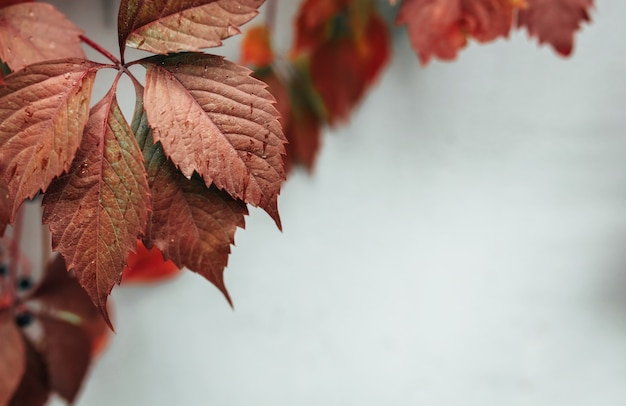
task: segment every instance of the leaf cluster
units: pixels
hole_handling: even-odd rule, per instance
[[[223,275],[236,227],[243,227],[248,203],[266,210],[280,228],[277,199],[285,175],[282,158],[285,142],[272,96],[264,83],[249,76],[250,70],[199,49],[219,46],[225,39],[239,32],[239,26],[254,17],[264,0],[221,0],[159,1],[122,0],[118,17],[119,60],[95,43],[51,6],[43,3],[19,2],[0,8],[0,39],[3,51],[0,56],[14,72],[6,76],[0,88],[0,192],[0,229],[13,222],[24,201],[43,193],[43,222],[51,228],[53,249],[59,252],[109,324],[106,303],[113,286],[120,283],[127,258],[140,239],[147,248],[156,247],[180,268],[186,267],[206,277],[226,294]],[[129,75],[136,93],[136,108],[131,122],[126,121],[115,96],[120,76]],[[91,96],[97,71],[114,68],[118,72],[109,92],[92,106]],[[80,46],[82,41],[111,59],[108,65],[86,59]],[[124,58],[127,46],[158,54],[126,63]],[[145,68],[145,83],[140,83],[128,68],[136,65]],[[54,59],[45,50],[55,49]]]

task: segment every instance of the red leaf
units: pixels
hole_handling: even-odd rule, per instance
[[[0,8],[7,7],[12,5],[22,3],[31,2],[34,0],[0,0]]]
[[[294,52],[297,53],[316,48],[329,40],[330,31],[329,26],[333,17],[334,17],[347,8],[350,4],[350,0],[306,0],[301,3],[297,15],[295,23],[295,35]]]
[[[29,302],[38,302],[39,313],[51,318],[82,326],[86,330],[100,332],[92,338],[97,341],[100,335],[105,335],[107,328],[98,310],[93,304],[90,298],[75,278],[69,274],[62,256],[57,254],[48,264],[42,281],[37,285],[29,298]]]
[[[123,283],[142,283],[159,281],[163,279],[168,278],[178,273],[179,269],[171,260],[164,260],[163,255],[157,247],[153,247],[149,251],[145,246],[141,240],[138,240],[135,252],[131,252],[128,257],[126,262],[126,266],[123,272]]]
[[[140,149],[118,106],[113,88],[105,97],[92,108],[80,148],[68,173],[53,182],[43,200],[44,211],[43,216],[44,222],[49,224],[53,239],[53,247],[63,255],[69,269],[73,269],[81,286],[85,289],[110,326],[106,305],[107,298],[114,285],[120,283],[127,255],[135,246],[137,237],[144,232],[149,206],[149,191]]]
[[[203,276],[219,288],[230,302],[223,280],[223,270],[227,264],[230,247],[234,242],[234,235],[237,227],[245,227],[244,216],[248,213],[245,204],[232,198],[226,193],[219,191],[214,187],[209,188],[196,176],[189,180],[183,176],[166,157],[159,143],[154,144],[140,100],[133,121],[133,128],[143,150],[152,196],[153,209],[144,241],[147,247],[157,246],[166,259],[170,259],[180,268],[186,267]]]
[[[46,404],[49,396],[50,389],[47,370],[43,359],[30,342],[22,337],[25,349],[25,355],[26,369],[20,383],[9,404],[11,406],[42,406]]]
[[[207,186],[214,185],[226,191],[233,197],[262,208],[281,226],[277,208],[277,198],[285,176],[282,159],[285,140],[278,121],[278,114],[273,105],[274,100],[263,82],[249,76],[249,70],[217,56],[202,54],[183,54],[170,57],[153,57],[142,62],[147,70],[144,96],[146,113],[156,141],[160,141],[165,152],[187,178],[191,178],[194,170],[203,177]]]
[[[26,360],[24,340],[20,331],[14,323],[12,312],[9,310],[0,311],[0,405],[6,405],[12,397],[14,393],[18,388],[26,369]]]
[[[310,72],[315,88],[323,99],[327,114],[327,119],[331,125],[347,119],[354,106],[360,101],[369,85],[375,80],[388,60],[390,49],[386,25],[376,14],[372,13],[362,34],[356,37],[341,37],[333,41],[326,42],[310,54]]]
[[[268,84],[268,88],[277,100],[277,107],[281,115],[281,125],[283,126],[288,143],[286,147],[287,152],[286,163],[291,164],[301,164],[308,170],[312,172],[321,141],[321,126],[325,118],[325,112],[323,104],[318,94],[314,90],[308,73],[300,63],[296,62],[292,67],[292,71],[287,84],[271,71],[260,77]]]
[[[70,403],[74,401],[83,381],[91,360],[91,343],[85,332],[81,327],[46,317],[40,317],[39,320],[43,326],[44,338],[40,350],[42,357],[47,367],[50,385],[50,389],[54,391]]]
[[[589,10],[593,5],[593,0],[526,0],[527,7],[519,11],[518,16],[518,26],[522,27],[526,27],[530,35],[538,37],[539,43],[550,43],[556,51],[563,56],[567,56],[571,54],[573,48],[574,38],[574,34],[581,26],[582,22],[586,22],[590,21]]]
[[[84,54],[80,45],[79,37],[83,32],[52,5],[43,3],[23,3],[0,9],[0,57],[14,71],[21,69],[30,64],[54,59],[75,57],[84,58]]]
[[[120,49],[123,57],[125,46],[136,48],[159,54],[165,54],[182,50],[189,51],[197,51],[203,48],[220,46],[223,40],[240,32],[238,27],[247,22],[258,14],[257,10],[265,0],[191,0],[179,1],[157,0],[122,0],[118,21],[118,33]]]
[[[482,42],[490,41],[498,37],[506,37],[510,31],[514,9],[521,3],[516,0],[404,0],[400,8],[396,22],[407,25],[411,43],[423,64],[428,63],[432,56],[445,60],[451,60],[455,58],[459,49],[466,45],[466,37],[470,36]]]
[[[79,145],[87,118],[92,88],[96,72],[101,65],[79,59],[45,62],[33,65],[6,77],[4,85],[0,86],[0,178],[8,187],[11,218],[25,199],[34,197],[41,190],[45,191],[52,179],[68,169]]]

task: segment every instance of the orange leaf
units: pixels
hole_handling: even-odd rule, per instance
[[[241,46],[241,64],[257,68],[267,67],[272,63],[274,59],[269,32],[266,26],[256,26],[246,31]]]
[[[171,260],[164,261],[161,251],[156,247],[152,247],[149,251],[144,245],[142,241],[138,239],[136,250],[128,255],[126,266],[123,272],[123,282],[132,283],[137,283],[156,282],[173,276],[178,273],[179,269]]]

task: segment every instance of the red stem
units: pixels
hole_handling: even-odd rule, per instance
[[[80,40],[95,50],[103,55],[112,62],[120,68],[123,66],[119,59],[118,59],[112,54],[94,41],[82,34],[79,36]]]

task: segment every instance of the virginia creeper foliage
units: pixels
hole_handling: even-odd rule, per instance
[[[220,45],[254,17],[265,0],[121,0],[117,22],[119,58],[100,46],[50,4],[23,0],[0,0],[0,275],[0,405],[43,405],[52,391],[71,403],[76,397],[91,360],[103,348],[111,323],[107,302],[113,287],[123,281],[150,281],[178,273],[184,267],[212,282],[230,302],[223,275],[237,228],[244,227],[249,204],[266,210],[279,228],[278,195],[288,169],[299,164],[312,171],[320,145],[322,127],[344,124],[381,74],[391,55],[390,29],[372,0],[302,0],[294,25],[294,42],[287,55],[278,54],[272,47],[272,14],[264,24],[248,30],[242,42],[241,65],[202,51]],[[452,60],[471,38],[482,43],[509,36],[512,29],[521,28],[565,57],[572,52],[575,32],[589,19],[594,0],[403,0],[397,6],[396,24],[404,26],[423,66],[433,58]],[[29,261],[19,246],[25,202],[40,198],[56,255],[44,263],[40,278],[34,282]],[[124,74],[132,81],[137,101],[130,122],[117,104],[117,85]],[[104,68],[118,71],[108,93],[100,100],[91,100],[96,76]],[[90,46],[107,58],[108,64],[86,59],[82,46]],[[130,47],[156,54],[127,62],[126,49]],[[130,70],[137,65],[145,68],[145,83],[141,83]]]
[[[128,46],[165,55],[124,63],[104,51],[113,64],[105,65],[75,57],[75,46],[81,39],[94,46],[77,28],[68,27],[65,18],[40,17],[44,4],[16,4],[3,9],[12,28],[23,15],[41,24],[64,27],[63,42],[56,42],[53,48],[63,48],[72,58],[48,60],[26,60],[26,54],[4,59],[15,72],[5,77],[0,92],[0,177],[7,190],[5,217],[12,221],[23,202],[43,191],[43,221],[51,228],[53,249],[60,253],[108,322],[106,302],[113,286],[120,283],[127,256],[135,249],[138,237],[149,247],[156,246],[180,268],[185,266],[205,276],[226,293],[221,276],[236,226],[243,226],[244,209],[236,200],[264,208],[280,226],[277,203],[280,186],[285,177],[282,160],[285,140],[280,127],[274,101],[265,84],[249,76],[250,71],[218,56],[191,51],[220,45],[222,40],[240,31],[238,26],[253,18],[262,0],[225,1],[122,1],[118,21],[121,57]],[[119,108],[115,96],[118,80],[121,74],[129,74],[136,85],[139,103],[134,132]],[[97,71],[106,68],[118,69],[119,73],[107,95],[90,109],[92,88]],[[142,65],[146,70],[146,84],[142,87],[127,69],[130,65]],[[151,165],[159,165],[171,172],[182,171],[184,181],[171,173],[165,178],[147,172]],[[143,158],[155,141],[160,147],[165,159],[155,162]],[[177,216],[164,216],[154,201],[181,208]],[[164,203],[163,190],[172,191],[179,189],[179,195],[168,195]],[[12,56],[22,48],[14,48],[8,56]],[[149,126],[139,125],[144,118]],[[192,210],[191,219],[184,215]],[[199,186],[196,176],[204,181]]]

